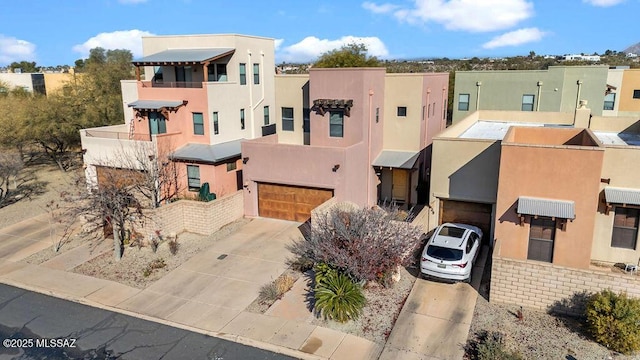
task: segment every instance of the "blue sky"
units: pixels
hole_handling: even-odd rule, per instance
[[[640,0],[325,0],[313,1],[291,0],[270,1],[164,0],[26,0],[19,5],[3,5],[0,14],[0,67],[19,60],[35,61],[40,65],[72,65],[76,59],[85,58],[92,47],[131,49],[135,57],[141,56],[141,36],[151,35],[236,33],[276,38],[276,61],[311,62],[321,53],[354,41],[367,43],[370,54],[387,59],[445,57],[454,58],[526,55],[533,50],[538,54],[601,53],[608,49],[620,51],[640,41],[640,33],[637,29],[637,16],[640,12]]]

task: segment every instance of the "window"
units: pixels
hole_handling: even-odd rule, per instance
[[[522,96],[522,101],[521,110],[524,111],[534,111],[534,107],[535,95],[526,94]]]
[[[200,175],[199,166],[195,165],[187,165],[187,167],[188,187],[189,191],[199,191],[200,187]]]
[[[160,66],[154,66],[154,74],[153,81],[158,83],[162,83],[163,81],[163,68]]]
[[[237,169],[237,165],[235,161],[226,164],[227,170],[227,172],[233,171]]]
[[[260,76],[259,72],[260,70],[260,66],[258,63],[254,63],[253,66],[253,83],[256,84],[256,85],[260,83]]]
[[[405,107],[397,107],[397,116],[402,117],[406,117],[407,113],[407,108]]]
[[[166,127],[166,120],[162,114],[156,111],[150,111],[148,116],[149,122],[150,134],[154,135],[155,134],[164,134],[167,132]]]
[[[282,110],[282,130],[285,131],[294,131],[294,109],[289,107],[283,107]]]
[[[470,95],[468,94],[459,94],[458,110],[461,111],[468,111],[469,109],[469,103]]]
[[[269,114],[269,106],[264,106],[264,124],[265,126],[269,125],[270,121]]]
[[[640,209],[620,207],[616,207],[615,212],[612,235],[611,246],[615,247],[631,249],[636,249],[637,236],[638,232],[638,225],[640,214]]]
[[[528,251],[528,259],[533,260],[549,262],[552,262],[555,234],[555,221],[550,218],[544,217],[535,218],[531,217]]]
[[[244,63],[240,63],[239,66],[239,75],[240,85],[246,85],[247,81],[246,80],[246,64]]]
[[[608,93],[610,94],[606,94],[604,100],[604,105],[603,110],[614,110],[615,100],[615,93]]]
[[[310,131],[310,114],[311,112],[309,108],[304,108],[303,111],[303,132],[309,133]]]
[[[330,111],[330,137],[343,137],[344,115],[343,111]]]
[[[633,93],[633,98],[636,99],[640,99],[640,90],[634,90]]]
[[[227,81],[227,73],[226,64],[210,64],[208,67],[208,81],[211,82]]]
[[[377,124],[379,121],[379,107],[376,107],[375,120]]]
[[[244,109],[240,109],[240,120],[241,130],[244,130],[245,128],[245,111]]]
[[[213,118],[212,116],[213,122],[213,129],[215,135],[219,134],[219,125],[218,112],[213,112]]]
[[[428,104],[427,115],[427,117],[430,117],[431,115],[431,104]],[[423,117],[424,119],[424,116]]]
[[[479,239],[478,235],[475,233],[471,233],[467,242],[465,251],[468,255],[471,252],[474,247],[476,243]]]
[[[201,113],[194,113],[192,114],[193,122],[193,127],[194,135],[204,135],[204,127],[203,114]]]

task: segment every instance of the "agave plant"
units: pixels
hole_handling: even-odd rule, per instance
[[[357,318],[361,313],[366,301],[359,284],[354,283],[347,275],[336,272],[329,272],[321,283],[317,284],[315,291],[315,310],[319,313],[326,319],[330,319],[342,322]]]

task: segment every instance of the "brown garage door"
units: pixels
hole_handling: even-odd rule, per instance
[[[265,217],[304,222],[310,217],[311,210],[333,197],[333,190],[274,184],[258,183],[258,207],[260,216]]]
[[[492,205],[490,204],[449,200],[441,200],[440,209],[440,224],[448,222],[462,223],[477,226],[484,232],[483,240],[487,245],[490,235],[492,220]]]

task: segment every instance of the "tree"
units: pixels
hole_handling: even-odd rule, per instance
[[[321,55],[314,65],[314,67],[325,68],[362,67],[377,67],[381,66],[380,61],[375,57],[367,55],[367,47],[363,44],[352,43],[341,47],[342,48],[332,50]]]
[[[124,251],[124,240],[129,229],[145,218],[143,211],[146,207],[135,197],[135,188],[140,179],[139,174],[134,170],[117,169],[105,167],[100,170],[101,182],[96,186],[90,184],[87,192],[87,183],[83,176],[75,180],[75,189],[71,192],[63,192],[62,197],[68,216],[75,219],[81,217],[86,221],[85,230],[99,234],[103,233],[105,227],[113,230],[114,257],[117,262],[122,258]]]
[[[33,73],[38,72],[38,67],[36,66],[36,62],[33,62],[21,61],[19,62],[12,62],[9,66],[12,72],[15,72],[17,68],[18,70],[19,68],[22,73]]]
[[[20,187],[19,174],[23,167],[23,163],[20,156],[17,152],[3,151],[0,154],[0,208],[5,203],[11,199],[11,195]]]
[[[324,263],[341,271],[348,274],[358,280],[366,280],[377,281],[383,284],[389,284],[392,274],[398,266],[405,266],[411,263],[422,233],[420,229],[406,222],[396,221],[397,215],[397,210],[386,211],[380,208],[372,208],[360,209],[343,206],[335,206],[325,213],[313,218],[311,232],[309,236],[294,243],[289,249],[298,257],[309,259],[316,263]]]

